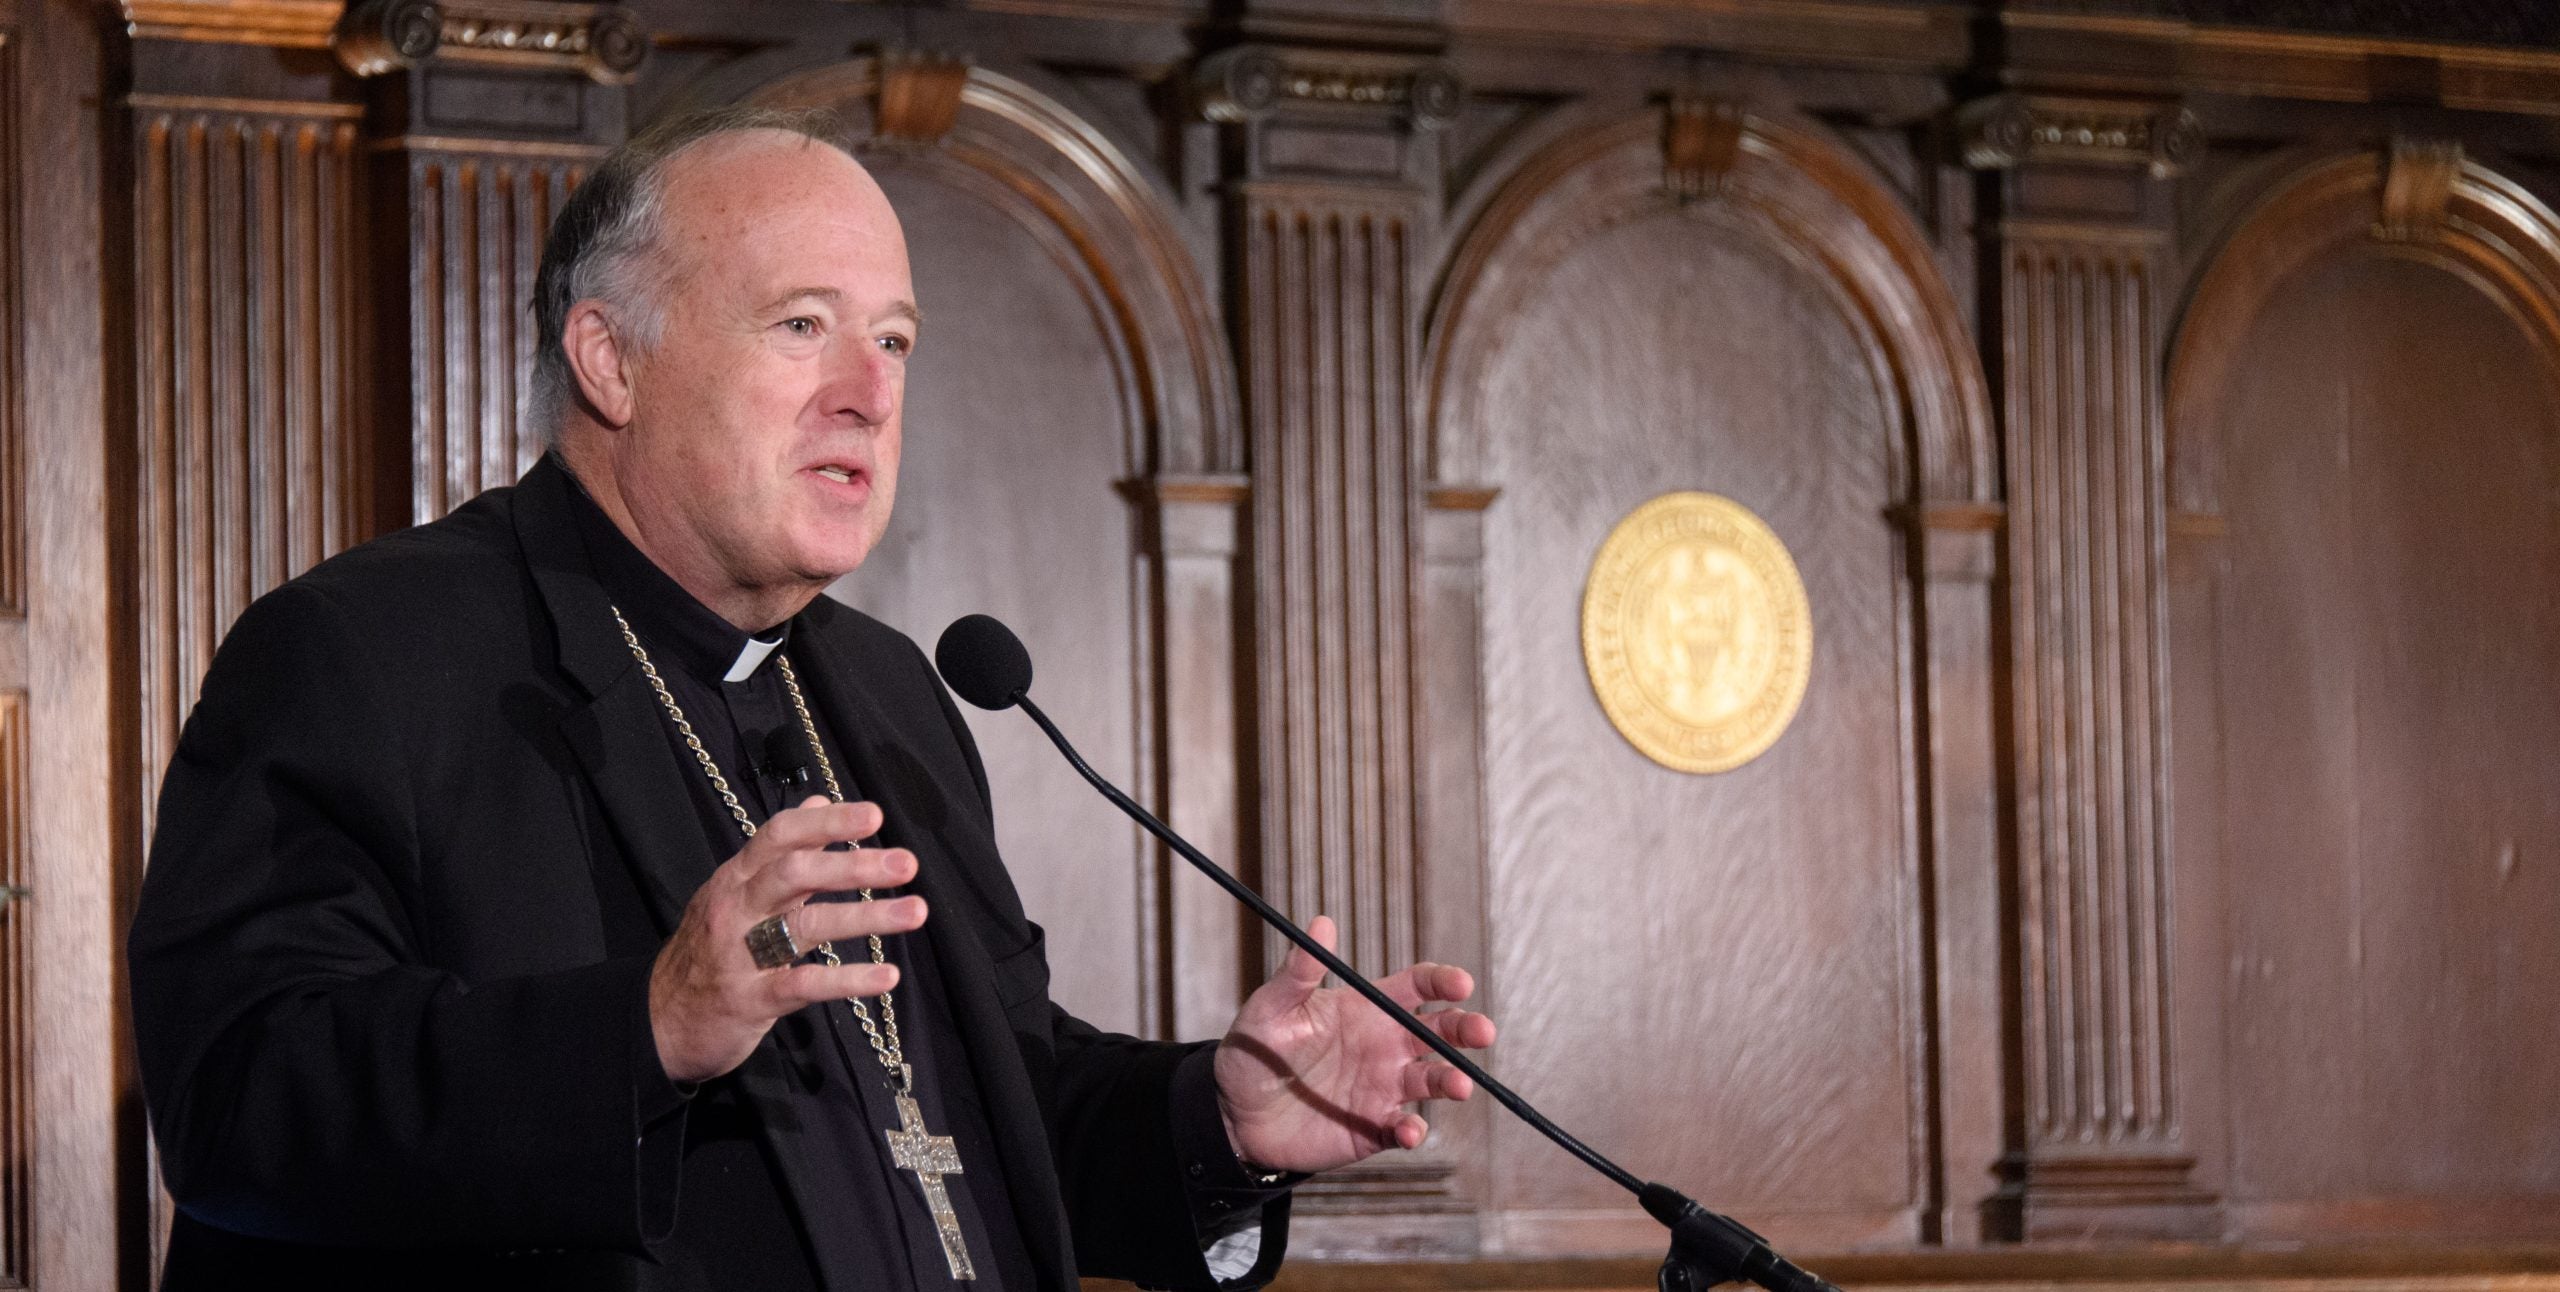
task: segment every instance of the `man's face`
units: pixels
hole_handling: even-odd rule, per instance
[[[843,152],[783,131],[749,131],[706,139],[669,162],[663,194],[661,336],[631,362],[631,420],[618,438],[615,477],[643,549],[708,604],[763,604],[792,589],[816,591],[859,564],[880,536],[891,512],[900,457],[903,382],[919,325],[902,231],[880,187]]]

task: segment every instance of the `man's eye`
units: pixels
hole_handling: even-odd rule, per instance
[[[782,325],[796,336],[807,337],[816,335],[819,330],[819,324],[813,317],[800,316],[785,320]]]
[[[913,344],[902,336],[891,334],[879,338],[878,343],[881,348],[894,355],[903,357],[909,353]]]

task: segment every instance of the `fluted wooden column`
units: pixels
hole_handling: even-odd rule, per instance
[[[2182,1118],[2172,946],[2165,703],[2165,510],[2160,389],[2166,196],[2161,182],[2195,145],[2194,118],[2165,106],[2004,96],[1966,109],[1968,160],[1995,171],[1996,220],[1986,260],[1998,277],[1996,334],[2010,500],[2014,726],[2019,846],[2018,900],[2024,1135],[2012,1162],[2014,1195],[2030,1238],[2211,1234],[2218,1224],[2211,1195],[2197,1186]]]
[[[367,468],[355,373],[359,108],[327,101],[258,102],[138,90],[129,100],[133,148],[135,321],[135,491],[144,830],[150,829],[149,805],[204,670],[232,621],[256,597],[359,538],[368,527]]]
[[[1434,954],[1421,940],[1430,876],[1418,861],[1415,644],[1423,510],[1410,410],[1419,327],[1416,250],[1436,214],[1437,126],[1456,105],[1455,83],[1436,65],[1406,57],[1248,45],[1222,52],[1199,72],[1209,116],[1233,124],[1230,222],[1251,473],[1261,884],[1266,895],[1300,921],[1330,913],[1344,926],[1343,954],[1362,970],[1379,973]],[[1461,1249],[1473,1243],[1445,1142],[1419,1155],[1392,1155],[1301,1192],[1314,1245],[1332,1253]],[[1286,950],[1276,937],[1266,941],[1266,964]]]
[[[316,0],[239,7],[210,0],[124,0],[132,83],[125,101],[132,226],[122,249],[132,281],[130,421],[112,404],[109,424],[127,426],[132,451],[111,520],[132,542],[135,735],[119,786],[139,827],[122,842],[138,857],[152,829],[158,785],[209,662],[235,618],[258,596],[372,532],[377,520],[373,450],[363,412],[361,105],[338,100],[324,57],[340,6]],[[169,1216],[165,1194],[146,1188],[155,1255]]]
[[[592,164],[623,135],[622,91],[648,52],[645,33],[614,4],[521,3],[512,0],[366,0],[353,6],[336,37],[339,62],[369,83],[376,154],[369,179],[376,219],[372,252],[378,348],[385,368],[374,402],[376,420],[404,461],[386,462],[385,486],[406,485],[402,520],[431,521],[489,487],[512,483],[541,451],[540,436],[523,422],[535,347],[530,293],[551,218]]]

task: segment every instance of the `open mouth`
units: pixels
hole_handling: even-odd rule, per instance
[[[829,465],[816,468],[817,473],[837,483],[850,483],[855,473],[847,467]]]

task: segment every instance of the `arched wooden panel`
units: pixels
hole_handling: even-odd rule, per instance
[[[1234,695],[1232,570],[1243,490],[1220,471],[1239,461],[1230,373],[1198,277],[1148,181],[1097,133],[1029,85],[980,69],[968,73],[949,133],[935,143],[870,144],[877,65],[866,59],[788,78],[754,95],[758,102],[833,106],[902,214],[926,325],[910,371],[899,507],[882,546],[835,593],[930,644],[953,617],[989,612],[1015,625],[1036,657],[1040,699],[1093,764],[1221,856],[1235,856],[1237,793]],[[1196,881],[1168,874],[1158,848],[1079,780],[1021,714],[969,714],[995,787],[999,835],[1030,913],[1045,925],[1057,999],[1093,1023],[1143,1034],[1194,1033],[1223,1023],[1238,994],[1243,945],[1233,909],[1212,905],[1199,920],[1177,918]],[[1184,722],[1166,719],[1165,693],[1185,697]]]
[[[1951,1121],[1967,1175],[1984,1178],[1997,1151],[1997,1009],[1961,1015],[1963,1111],[1950,1112],[1929,1048],[1930,968],[1950,952],[1925,912],[1934,897],[1965,932],[1967,993],[1998,981],[1992,800],[1975,791],[1929,807],[1951,782],[1986,787],[1992,777],[1987,692],[1944,710],[1932,679],[1945,670],[1988,676],[1990,479],[1984,391],[1948,292],[1907,219],[1863,169],[1807,128],[1752,116],[1715,195],[1681,206],[1663,192],[1658,117],[1609,124],[1554,145],[1522,165],[1461,247],[1434,323],[1433,464],[1441,479],[1499,491],[1481,517],[1482,724],[1491,990],[1506,1027],[1501,1073],[1640,1174],[1673,1181],[1801,1246],[1914,1242],[1948,1204],[1934,1160]],[[1767,519],[1796,557],[1813,605],[1812,685],[1790,731],[1761,759],[1721,776],[1684,776],[1648,762],[1609,727],[1585,677],[1578,636],[1582,586],[1600,539],[1637,504],[1676,488],[1731,496]],[[1637,1252],[1659,1236],[1615,1191],[1515,1126],[1497,1126],[1489,1247],[1521,1253]],[[1930,862],[1966,837],[1956,888]],[[1922,759],[1931,722],[1952,733],[1938,768]]]
[[[2536,1074],[2560,1067],[2560,1043],[2545,1020],[2560,974],[2548,932],[2560,918],[2560,873],[2531,860],[2560,852],[2560,801],[2549,788],[2560,740],[2560,380],[2550,276],[2560,223],[2521,190],[2455,154],[2406,149],[2332,160],[2303,171],[2247,218],[2203,277],[2180,339],[2171,390],[2186,576],[2173,601],[2178,782],[2183,792],[2182,866],[2210,876],[2222,914],[2195,958],[2220,970],[2230,1214],[2246,1233],[2273,1237],[2387,1229],[2408,1234],[2552,1235],[2560,1192],[2560,1148]],[[2432,169],[2436,198],[2410,206],[2411,168]]]
[[[930,645],[943,626],[964,613],[988,612],[1016,627],[1035,654],[1039,699],[1099,771],[1126,785],[1138,780],[1141,716],[1134,516],[1114,484],[1126,476],[1132,427],[1112,338],[1079,269],[1017,200],[952,168],[875,157],[873,165],[908,231],[919,304],[929,318],[910,368],[904,458],[895,515],[882,543],[835,593]],[[1136,828],[1083,784],[1021,713],[968,711],[997,793],[999,837],[1029,911],[1049,929],[1048,952],[1060,1002],[1099,1026],[1138,1029],[1142,996],[1135,921],[1142,906]]]

